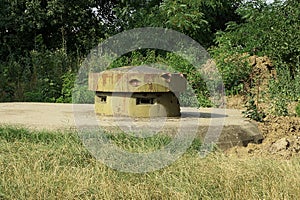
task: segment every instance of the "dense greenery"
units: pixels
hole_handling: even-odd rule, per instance
[[[218,32],[216,38],[217,46],[210,49],[216,61],[218,66],[223,75],[223,79],[228,90],[241,90],[244,84],[249,78],[252,69],[247,60],[250,55],[265,56],[270,58],[277,73],[277,77],[272,80],[269,84],[268,94],[273,108],[273,114],[284,115],[288,115],[287,106],[288,102],[298,100],[300,96],[300,6],[300,2],[296,0],[288,0],[284,2],[276,1],[272,4],[267,4],[262,1],[250,1],[240,6],[237,11],[243,19],[243,23],[232,22],[228,23],[226,30],[223,32]],[[249,104],[253,100],[254,94],[250,94]]]
[[[299,99],[300,89],[300,59],[299,55],[300,47],[300,3],[296,0],[276,1],[269,5],[263,0],[244,1],[240,0],[184,0],[114,1],[110,0],[104,1],[82,0],[73,1],[59,0],[23,0],[15,1],[3,0],[0,4],[0,39],[1,43],[0,54],[0,101],[33,101],[56,102],[71,102],[73,83],[80,65],[89,52],[89,50],[108,37],[120,32],[134,28],[151,26],[170,28],[181,32],[191,37],[209,50],[222,74],[225,85],[227,90],[240,92],[251,71],[249,64],[244,59],[250,55],[267,56],[271,59],[277,71],[278,77],[270,83],[270,94],[273,99],[279,99],[273,105],[278,106],[280,99],[286,98],[286,102]],[[201,105],[209,106],[208,93],[199,75],[193,69],[189,63],[179,56],[168,52],[153,50],[142,50],[129,53],[114,62],[111,67],[142,64],[157,62],[169,65],[175,69],[188,75],[190,82],[197,94]]]
[[[57,1],[43,1],[28,0],[14,1],[5,0],[1,1],[0,30],[0,39],[1,43],[0,56],[0,68],[1,88],[0,86],[1,101],[54,101],[64,95],[62,89],[63,83],[62,79],[69,72],[76,72],[81,56],[85,55],[98,41],[98,37],[104,37],[105,29],[102,27],[98,16],[94,14],[91,8],[95,6],[94,1],[67,1],[63,0]]]
[[[217,33],[218,35],[216,39],[217,47],[213,48],[212,52],[224,75],[228,89],[238,84],[246,78],[249,73],[242,58],[244,54],[262,56],[266,55],[271,58],[275,66],[282,71],[288,70],[285,75],[289,75],[292,79],[297,77],[300,64],[300,5],[299,1],[293,0],[289,0],[284,3],[277,1],[272,4],[267,4],[262,1],[250,1],[241,6],[237,11],[240,14],[244,21],[243,23],[229,22],[227,26],[226,31]],[[232,58],[240,55],[240,58],[230,62],[226,62],[226,58]]]

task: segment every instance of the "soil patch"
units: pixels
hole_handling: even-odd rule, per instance
[[[264,122],[257,124],[264,138],[261,144],[248,144],[247,147],[235,147],[228,149],[225,153],[230,156],[244,157],[263,156],[269,156],[277,158],[289,159],[295,156],[300,156],[300,117],[289,116],[285,117],[267,116]]]

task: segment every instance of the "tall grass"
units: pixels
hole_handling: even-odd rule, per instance
[[[149,173],[139,174],[123,173],[107,167],[95,159],[86,151],[77,138],[76,133],[48,132],[36,132],[14,127],[0,127],[0,199],[296,199],[300,198],[300,159],[286,160],[274,160],[270,158],[257,158],[240,159],[228,157],[219,152],[215,152],[204,158],[200,158],[196,152],[197,144],[179,159],[171,165],[163,169]],[[145,145],[153,145],[151,141]],[[118,136],[113,138],[118,141]]]

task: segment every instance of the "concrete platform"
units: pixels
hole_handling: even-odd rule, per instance
[[[95,115],[94,110],[94,105],[70,104],[33,103],[0,103],[0,124],[20,125],[30,128],[42,130],[74,129],[79,128],[99,126],[108,131],[116,131],[121,129],[127,133],[134,134],[145,134],[141,137],[149,137],[157,133],[165,133],[173,135],[180,134],[182,135],[195,134],[207,143],[213,141],[222,149],[226,149],[233,146],[245,146],[249,143],[260,143],[263,138],[255,123],[243,117],[240,110],[226,109],[203,108],[199,109],[193,108],[181,108],[181,118],[153,118],[149,119],[145,118],[108,117],[100,117]]]

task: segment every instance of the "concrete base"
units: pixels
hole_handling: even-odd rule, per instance
[[[104,117],[96,116],[94,110],[94,105],[82,105],[62,104],[40,103],[0,103],[0,124],[21,125],[29,128],[53,130],[62,129],[74,129],[78,127],[100,126],[109,131],[121,130],[132,133],[137,132],[144,132],[147,137],[157,133],[164,133],[174,135],[179,133],[186,134],[195,133],[197,137],[202,138],[205,142],[215,141],[219,148],[224,149],[235,146],[245,146],[249,143],[260,143],[263,138],[255,123],[243,117],[240,110],[225,109],[202,108],[199,110],[195,108],[181,108],[181,118],[154,118],[148,119],[120,117]]]

